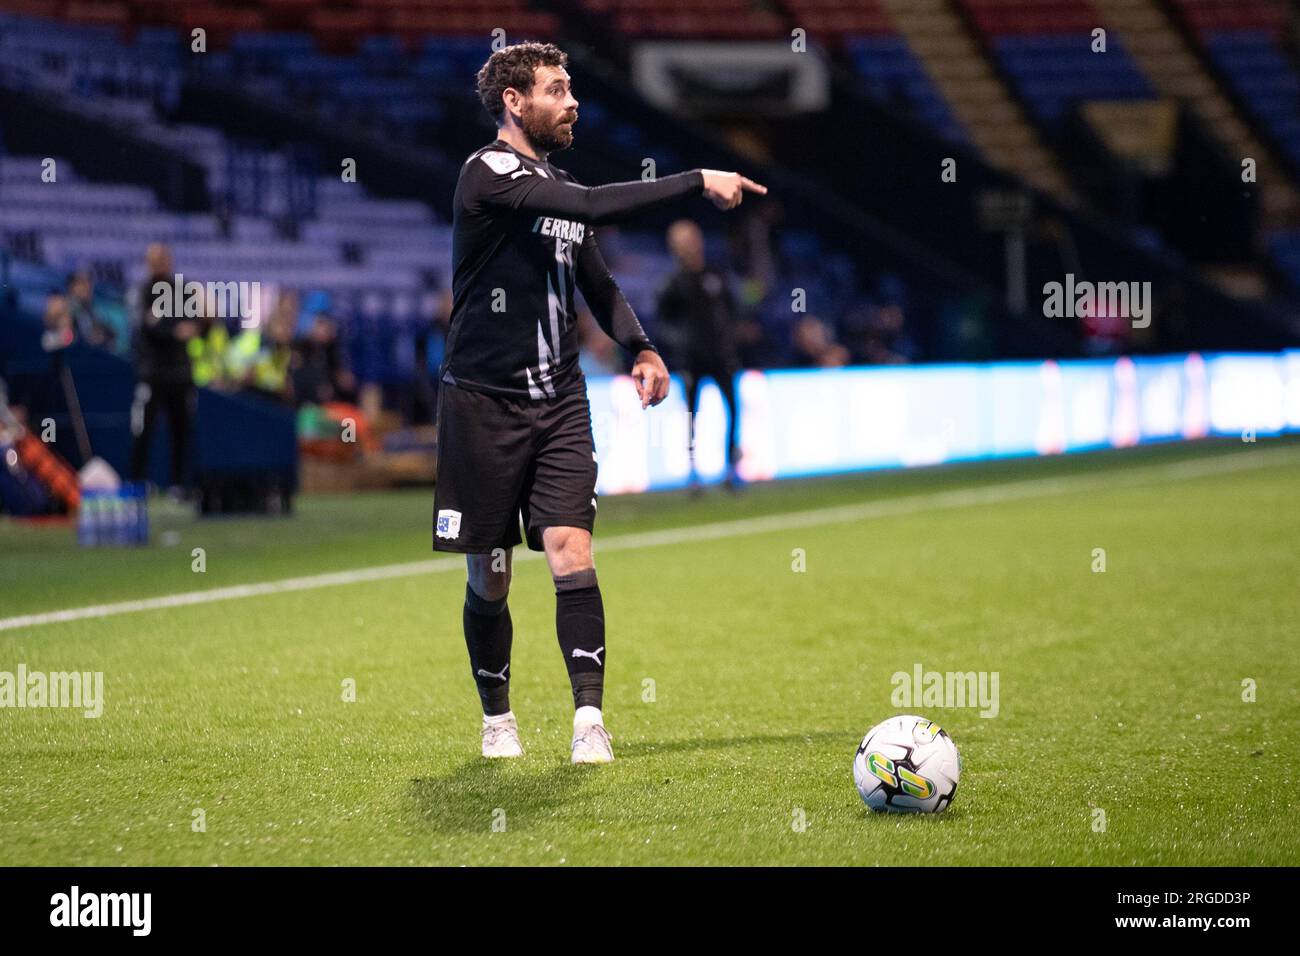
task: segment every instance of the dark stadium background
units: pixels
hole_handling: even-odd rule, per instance
[[[60,369],[70,368],[93,452],[127,474],[138,288],[149,243],[165,243],[186,279],[263,282],[265,311],[287,317],[278,339],[265,327],[238,344],[233,321],[221,348],[241,350],[243,366],[204,371],[187,485],[241,467],[308,490],[430,479],[430,426],[448,311],[450,202],[460,161],[493,135],[472,81],[493,43],[551,39],[568,51],[581,113],[576,146],[556,159],[589,185],[694,167],[739,169],[772,189],[727,217],[700,203],[688,212],[706,231],[709,260],[728,274],[738,303],[737,341],[746,368],[807,367],[1282,348],[1296,344],[1300,280],[1300,58],[1300,12],[1279,0],[652,0],[361,0],[180,3],[151,0],[33,0],[0,4],[0,377],[29,423],[51,418],[59,425],[55,451],[75,469],[84,463]],[[1095,279],[1151,281],[1159,317],[1146,330],[1041,315],[1037,290],[1068,272]],[[639,218],[605,242],[613,271],[653,337],[656,291],[673,269],[662,231],[679,210]],[[367,468],[309,447],[321,418],[303,403],[347,401],[361,411]],[[756,70],[710,69],[710,55],[738,44],[765,45],[770,61]],[[595,375],[627,368],[590,321],[583,366]],[[691,50],[696,40],[720,45],[648,70],[646,50]],[[148,475],[167,485],[167,428],[158,427]],[[309,466],[297,473],[294,406]],[[806,290],[807,312],[791,311],[791,289]],[[41,180],[44,158],[56,160],[57,185]],[[273,370],[266,381],[246,370],[260,360]],[[343,160],[355,160],[356,182],[342,181]],[[1243,159],[1253,160],[1256,181],[1242,182]],[[941,180],[944,161],[955,160],[955,182]],[[1097,27],[1105,29],[1105,54],[1093,50]],[[61,347],[40,347],[43,330]]]

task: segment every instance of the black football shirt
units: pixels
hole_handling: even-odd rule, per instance
[[[520,153],[501,139],[473,153],[462,167],[453,202],[453,304],[441,380],[468,389],[539,401],[583,389],[574,298],[580,288],[598,323],[617,342],[632,353],[654,348],[607,269],[596,242],[595,228],[660,204],[703,192],[703,176],[699,169],[649,181],[635,181],[591,188],[581,186],[564,170]]]

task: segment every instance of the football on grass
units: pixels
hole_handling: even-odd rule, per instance
[[[920,716],[905,715],[891,717],[872,728],[863,739],[854,759],[854,780],[862,799],[871,810],[881,812],[941,812],[949,806],[956,794],[961,766],[960,756],[951,738],[938,724]]]

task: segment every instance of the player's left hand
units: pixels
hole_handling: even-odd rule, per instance
[[[658,353],[648,349],[638,353],[631,374],[644,409],[650,406],[659,404],[667,396],[669,389],[669,375],[665,365]]]

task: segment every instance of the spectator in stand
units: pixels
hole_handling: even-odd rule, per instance
[[[893,276],[884,276],[878,284],[874,300],[865,302],[850,311],[844,319],[845,339],[853,362],[866,364],[905,364],[916,359],[916,347],[906,329],[905,312],[905,290],[901,280]]]
[[[290,372],[294,359],[294,333],[296,325],[296,316],[293,312],[285,313],[277,309],[269,324],[251,368],[251,377],[248,382],[253,391],[276,401],[290,404],[294,402],[294,384]]]
[[[276,398],[292,393],[292,384],[288,376],[293,357],[292,348],[292,334],[297,322],[299,299],[295,291],[286,289],[280,291],[270,316],[263,318],[254,326],[245,328],[234,338],[226,352],[225,364],[228,381],[233,388]],[[280,349],[286,328],[289,341],[289,352],[284,354]]]
[[[47,352],[53,352],[71,345],[76,339],[75,325],[67,297],[55,292],[47,298],[43,314],[43,331],[41,341],[42,348]]]
[[[767,201],[757,204],[741,221],[730,243],[732,264],[742,276],[739,289],[739,313],[734,335],[741,366],[751,368],[770,367],[780,364],[778,340],[760,318],[763,313],[763,304],[776,289],[789,288],[780,278],[771,236],[779,230],[784,217],[784,211],[779,201],[768,196]]]
[[[49,374],[41,377],[40,383],[32,386],[38,407],[55,408],[60,399],[67,401],[65,378],[68,372],[65,350],[76,342],[76,333],[67,297],[57,292],[48,295],[43,312],[43,329],[40,342],[42,348],[50,357]],[[0,380],[0,407],[3,403],[3,384]],[[5,465],[0,461],[0,470]]]
[[[740,448],[736,439],[738,414],[734,383],[740,365],[736,342],[737,312],[734,300],[724,274],[706,264],[703,234],[697,224],[688,220],[679,220],[671,225],[667,234],[667,246],[679,265],[659,292],[655,326],[659,339],[668,348],[670,365],[685,379],[687,407],[691,415],[692,450],[694,446],[694,422],[701,381],[707,377],[713,379],[722,393],[728,416],[727,442],[728,488],[735,487],[735,467]]]
[[[793,354],[795,367],[838,367],[848,364],[850,357],[848,350],[836,340],[829,325],[818,317],[808,314],[798,319],[794,325],[792,335]]]
[[[895,364],[904,364],[908,363],[907,348],[902,333],[903,314],[899,306],[875,304],[868,308],[868,322],[861,361],[870,364],[884,365]]]
[[[205,315],[197,320],[198,332],[187,344],[193,372],[193,379],[196,386],[223,389],[228,386],[226,362],[230,347],[230,336],[224,319]]]
[[[164,244],[150,244],[146,252],[146,278],[140,290],[135,321],[137,384],[131,419],[134,438],[131,467],[133,480],[146,480],[151,441],[159,414],[165,413],[169,422],[171,443],[170,494],[174,499],[183,496],[185,484],[185,463],[191,435],[196,396],[187,344],[198,332],[197,322],[172,314],[171,289],[174,275],[170,252]],[[155,296],[154,283],[165,284]]]
[[[294,347],[295,351],[293,380],[294,392],[299,402],[324,403],[336,401],[356,403],[356,380],[350,369],[340,340],[337,323],[327,313],[318,313],[313,319],[308,335],[297,341]]]
[[[1086,307],[1079,312],[1078,320],[1084,351],[1088,356],[1099,356],[1119,354],[1126,350],[1127,341],[1131,333],[1132,320],[1125,310],[1111,305],[1098,297],[1090,309]]]
[[[90,274],[83,269],[72,275],[68,287],[68,300],[73,322],[78,338],[87,344],[112,350],[115,346],[115,334],[113,329],[100,315],[95,305],[93,284]]]

